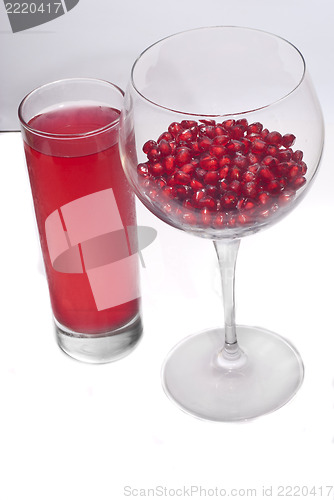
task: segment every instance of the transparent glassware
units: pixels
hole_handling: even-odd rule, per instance
[[[320,106],[301,53],[289,42],[273,34],[248,28],[219,26],[192,30],[176,34],[159,41],[144,51],[135,62],[125,97],[120,126],[120,151],[124,170],[138,197],[151,212],[173,227],[213,241],[218,257],[222,281],[225,327],[205,331],[186,338],[170,352],[163,366],[163,385],[166,392],[183,410],[200,418],[218,421],[234,421],[250,419],[276,410],[290,400],[302,383],[304,370],[300,355],[289,342],[275,333],[260,328],[236,325],[234,289],[236,259],[241,238],[274,224],[287,214],[302,200],[312,183],[321,159],[324,137],[324,125]]]

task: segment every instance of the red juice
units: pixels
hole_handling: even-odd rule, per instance
[[[53,312],[56,320],[67,329],[82,333],[96,334],[111,331],[126,324],[135,317],[139,309],[138,277],[134,250],[131,246],[127,229],[136,225],[134,196],[123,172],[118,151],[118,127],[119,111],[108,107],[90,105],[86,106],[64,107],[44,112],[30,120],[28,129],[24,130],[24,146],[51,300]]]

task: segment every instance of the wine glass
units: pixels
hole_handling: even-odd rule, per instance
[[[235,267],[240,238],[276,223],[299,203],[311,185],[319,164],[323,148],[324,128],[321,110],[301,53],[289,42],[273,34],[248,28],[218,26],[190,30],[167,37],[146,49],[134,63],[121,115],[120,134],[121,158],[125,172],[138,197],[151,212],[170,225],[198,236],[213,240],[218,257],[222,281],[225,327],[207,330],[186,338],[171,351],[163,366],[163,385],[166,392],[183,410],[200,418],[218,421],[233,421],[250,419],[276,410],[289,401],[301,385],[303,378],[303,364],[299,354],[290,342],[275,333],[258,327],[236,326],[234,290]]]

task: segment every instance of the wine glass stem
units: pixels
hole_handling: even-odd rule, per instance
[[[238,345],[235,320],[235,272],[237,256],[240,243],[240,239],[230,239],[228,240],[215,240],[214,244],[218,259],[222,283],[224,309],[225,327],[225,342],[220,353],[224,358],[226,360],[238,360],[243,354]]]

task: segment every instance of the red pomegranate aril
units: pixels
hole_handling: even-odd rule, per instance
[[[233,153],[242,152],[244,149],[244,144],[240,141],[232,139],[226,146],[226,150],[227,149],[229,153]]]
[[[266,188],[269,193],[277,194],[278,193],[282,190],[282,187],[280,183],[277,179],[274,179],[267,184]]]
[[[193,178],[190,183],[191,188],[194,190],[199,190],[203,188],[204,188],[204,184],[202,183],[198,180]]]
[[[266,142],[261,139],[257,139],[253,141],[252,144],[251,148],[252,152],[260,153],[265,151],[267,146]]]
[[[163,175],[165,171],[164,172],[164,168],[161,162],[155,162],[150,164],[150,172],[155,176],[159,176]]]
[[[152,149],[157,147],[157,143],[151,139],[144,144],[142,149],[145,154],[149,153]]]
[[[259,163],[260,160],[258,155],[254,154],[253,152],[249,152],[246,157],[250,165],[254,164]]]
[[[278,165],[279,163],[278,159],[272,156],[268,155],[269,156],[265,156],[262,161],[262,164],[268,167],[272,168]]]
[[[181,141],[186,141],[184,142],[190,141],[194,139],[194,136],[190,129],[185,129],[187,130],[183,130],[178,136],[178,140]]]
[[[231,180],[239,180],[241,177],[242,173],[241,169],[237,167],[234,167],[230,169],[229,176]]]
[[[181,171],[184,173],[191,175],[195,169],[195,166],[193,164],[189,163],[183,165],[180,170]]]
[[[205,189],[200,189],[193,194],[192,199],[193,203],[195,206],[199,206],[199,204],[200,200],[206,196],[206,192]]]
[[[246,156],[245,156],[241,154],[237,154],[234,159],[234,165],[239,168],[244,169],[248,166],[248,162]]]
[[[285,150],[279,150],[278,157],[279,161],[282,162],[286,162],[290,161],[292,157],[292,153],[291,150],[287,149]]]
[[[161,178],[156,178],[154,181],[154,182],[157,186],[161,188],[165,186],[166,186],[166,179],[163,177],[159,177]]]
[[[228,132],[235,124],[235,120],[233,119],[227,119],[229,120],[225,120],[222,124],[223,128],[227,130]]]
[[[254,198],[257,196],[258,192],[258,187],[256,183],[257,182],[251,181],[250,182],[244,183],[242,185],[242,191],[245,196],[249,198]]]
[[[218,186],[221,192],[225,194],[228,189],[229,185],[229,184],[226,179],[222,179],[218,182]]]
[[[286,176],[289,170],[289,166],[287,162],[282,162],[278,164],[275,169],[276,174],[280,176]]]
[[[223,157],[218,160],[218,167],[221,169],[230,166],[232,163],[232,161],[230,157],[231,156],[225,155]]]
[[[168,132],[175,138],[177,138],[179,134],[183,129],[180,123],[176,122],[172,122],[168,128]]]
[[[208,196],[212,197],[213,199],[218,200],[220,196],[220,194],[219,190],[216,186],[212,185],[207,185],[205,189]]]
[[[191,176],[187,173],[181,171],[177,171],[174,176],[176,184],[187,185],[189,185],[191,180]]]
[[[185,185],[179,186],[181,185],[177,185],[173,187],[173,193],[175,197],[176,198],[180,200],[184,200],[187,198],[189,198],[190,192],[190,187]]]
[[[288,170],[287,176],[290,180],[296,177],[300,174],[300,167],[296,164],[292,165],[291,165]]]
[[[196,168],[195,173],[196,177],[200,182],[204,182],[204,177],[207,172],[207,171],[201,168],[202,167],[197,167],[199,168]]]
[[[205,125],[216,125],[216,121],[213,119],[203,119],[199,120],[200,122],[201,123]]]
[[[205,174],[204,179],[205,184],[214,185],[215,185],[218,183],[219,179],[219,175],[218,171],[210,171]]]
[[[226,149],[224,146],[214,145],[214,144],[210,146],[209,151],[210,154],[218,159],[222,157],[226,154]]]
[[[258,173],[259,177],[266,182],[269,182],[275,179],[275,176],[273,172],[268,167],[264,166],[263,166],[259,169]]]
[[[149,152],[147,154],[148,159],[153,162],[159,160],[161,156],[161,155],[158,145],[157,147],[151,148]]]
[[[226,166],[222,168],[219,171],[219,177],[220,179],[224,179],[227,178],[229,173],[230,167]]]
[[[237,194],[240,194],[241,192],[241,188],[242,186],[240,181],[238,180],[233,180],[230,184],[229,188],[231,188],[229,189]]]
[[[193,120],[182,120],[180,124],[181,124],[182,128],[187,129],[191,128],[192,127],[197,126],[197,122]]]
[[[250,150],[252,145],[252,142],[248,139],[244,137],[243,137],[240,139],[244,146],[244,148],[243,150],[246,155]]]
[[[301,169],[301,174],[304,175],[307,173],[307,166],[305,162],[301,161],[299,165],[300,165]]]
[[[260,164],[259,163],[255,163],[251,165],[250,165],[248,169],[248,172],[252,173],[257,174],[257,172],[258,172],[260,168]]]
[[[213,144],[221,146],[225,146],[229,141],[230,140],[229,136],[225,135],[226,132],[222,129],[224,133],[222,134],[216,135],[213,140]]]
[[[212,217],[212,213],[209,208],[205,207],[200,211],[200,215],[201,221],[204,226],[209,226],[211,225]]]
[[[212,211],[216,209],[216,204],[215,200],[211,197],[209,196],[205,196],[198,201],[198,206],[201,208],[207,208]]]
[[[199,134],[202,136],[209,137],[207,138],[213,139],[215,136],[215,128],[217,128],[213,125],[201,125],[199,128]]]
[[[259,201],[261,205],[267,205],[267,204],[271,198],[269,193],[267,192],[261,192],[258,197],[258,201]]]
[[[226,225],[227,219],[226,221],[227,217],[226,214],[220,213],[216,215],[215,215],[212,221],[212,225],[218,229],[223,227]]]
[[[242,126],[245,130],[248,126],[248,122],[246,118],[241,118],[236,121],[236,125],[239,125]]]
[[[183,222],[190,225],[196,225],[197,221],[197,217],[195,213],[187,211],[183,213],[182,218]]]
[[[272,156],[276,158],[279,152],[279,148],[275,145],[269,144],[267,148],[266,153],[267,155]]]
[[[221,200],[220,200],[223,207],[227,209],[229,209],[233,208],[237,205],[238,199],[236,195],[236,194],[231,191],[222,195]]]
[[[164,139],[162,139],[159,143],[158,148],[162,156],[167,156],[171,154],[172,150],[170,145],[169,142]]]
[[[210,148],[212,144],[212,139],[206,136],[204,136],[198,140],[198,146],[200,151],[209,151]]]
[[[293,180],[292,184],[295,189],[300,189],[306,182],[306,178],[302,176],[299,176]]]
[[[191,158],[191,153],[189,148],[183,147],[181,147],[176,149],[175,161],[178,166],[182,166],[185,164],[190,162]]]
[[[247,129],[247,133],[248,135],[253,134],[258,134],[262,131],[263,127],[263,126],[260,122],[256,122],[249,125],[248,125]]]
[[[290,189],[287,189],[279,195],[278,200],[279,204],[281,205],[285,205],[291,202],[292,201],[295,195],[295,191]]]
[[[173,186],[170,186],[168,185],[164,187],[163,186],[162,191],[163,195],[168,198],[174,198],[174,193]]]
[[[200,160],[200,167],[207,171],[217,170],[218,168],[218,161],[216,158],[209,155],[205,156],[203,156]]]
[[[176,157],[168,155],[170,156],[166,156],[163,160],[162,163],[167,174],[171,174],[174,173],[176,168],[175,163],[175,158]]]
[[[249,182],[254,181],[256,177],[255,173],[252,172],[248,170],[242,174],[242,181],[246,183]]]
[[[157,143],[158,141],[158,145],[159,144],[161,140],[165,140],[165,141],[169,142],[173,140],[173,136],[168,132],[163,132],[159,137]]]
[[[298,163],[302,161],[303,157],[303,152],[299,150],[296,150],[292,155],[292,159]]]
[[[261,131],[260,135],[262,139],[266,139],[269,133],[269,130],[266,128],[265,128]]]
[[[175,174],[174,174],[167,176],[166,181],[168,186],[174,186],[176,183],[175,178]]]
[[[282,135],[278,132],[277,131],[273,131],[273,132],[268,133],[266,137],[266,141],[270,144],[272,144],[280,146],[281,144],[282,139]]]
[[[234,125],[236,126],[231,127],[230,131],[230,135],[232,139],[240,140],[244,135],[245,127],[238,125]]]
[[[145,177],[150,177],[151,175],[149,171],[149,164],[147,163],[139,163],[137,167],[137,172],[140,176]]]
[[[296,137],[292,134],[285,134],[282,138],[282,144],[285,148],[289,148],[290,147],[294,144]]]

